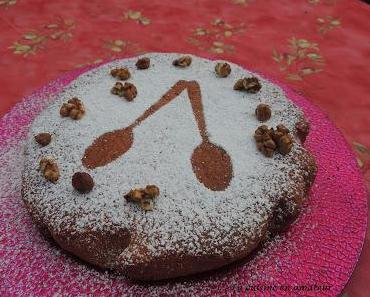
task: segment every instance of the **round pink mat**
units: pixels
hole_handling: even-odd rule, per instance
[[[20,192],[22,163],[22,147],[29,125],[37,114],[41,111],[61,88],[85,70],[80,70],[68,74],[44,87],[22,101],[0,120],[0,203],[0,296],[74,296],[78,295],[119,296],[222,296],[226,295],[249,296],[335,296],[339,294],[347,282],[355,266],[361,251],[365,235],[367,219],[367,194],[363,179],[351,150],[338,130],[319,109],[297,94],[282,85],[289,97],[304,110],[311,123],[311,132],[305,146],[315,155],[318,166],[318,174],[303,212],[287,233],[276,238],[261,249],[249,261],[215,272],[185,280],[148,284],[135,283],[124,278],[115,276],[106,272],[100,272],[65,253],[52,243],[44,239],[32,223],[30,217],[22,205]]]

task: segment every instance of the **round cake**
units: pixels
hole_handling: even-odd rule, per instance
[[[82,74],[56,95],[53,101],[32,123],[26,145],[22,190],[23,200],[33,219],[43,233],[67,251],[92,264],[140,280],[158,280],[178,277],[215,269],[245,257],[268,238],[285,229],[295,220],[314,180],[316,169],[314,158],[302,145],[309,132],[309,125],[300,109],[294,105],[278,86],[260,76],[234,64],[223,61],[213,61],[189,55],[153,53],[139,57],[117,60],[97,67]]]

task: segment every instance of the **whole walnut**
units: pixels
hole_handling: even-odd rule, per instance
[[[256,93],[261,89],[261,85],[259,81],[256,77],[251,77],[249,78],[244,78],[243,81],[243,86],[245,91],[251,93]]]
[[[137,90],[134,84],[126,82],[123,87],[123,95],[126,99],[128,101],[132,101],[137,95]]]
[[[250,77],[246,78],[238,79],[234,85],[234,90],[243,91],[250,93],[257,93],[261,88],[262,87],[257,77]]]
[[[280,123],[276,128],[276,131],[272,128],[269,129],[266,125],[259,126],[255,132],[254,137],[256,141],[257,148],[267,157],[272,157],[276,149],[280,154],[284,155],[288,154],[291,150],[293,146],[293,138],[289,133],[289,129]]]
[[[256,141],[257,149],[262,152],[265,156],[270,157],[272,157],[276,149],[276,145],[273,139],[272,138],[273,130],[269,129],[266,125],[261,125],[263,126],[258,127],[256,131],[255,132],[254,137]]]
[[[293,145],[293,139],[289,133],[290,133],[289,129],[282,124],[278,124],[276,128],[276,131],[274,131],[273,138],[277,146],[278,151],[283,155],[284,155],[288,154],[291,150]]]
[[[121,80],[126,80],[130,78],[131,76],[130,72],[129,72],[128,68],[124,67],[120,67],[122,68],[116,68],[111,70],[111,72],[110,72],[112,76]]]
[[[60,115],[63,117],[69,117],[75,120],[78,120],[82,118],[85,113],[85,108],[81,100],[76,97],[73,97],[66,102],[68,103],[63,103],[63,104],[60,109]]]
[[[182,67],[182,68],[190,66],[190,65],[192,61],[192,60],[191,56],[183,56],[173,61],[173,65],[177,67]]]
[[[244,89],[243,79],[240,79],[235,82],[237,83],[235,83],[233,88],[234,90],[243,91]]]

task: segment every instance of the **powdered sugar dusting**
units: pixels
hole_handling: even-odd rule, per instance
[[[134,65],[137,59],[115,61],[81,75],[59,94],[53,103],[36,118],[31,128],[26,148],[25,179],[28,186],[23,199],[35,206],[44,220],[54,230],[58,231],[76,218],[77,232],[84,229],[103,230],[118,226],[130,229],[133,243],[137,236],[153,256],[168,250],[177,251],[182,248],[191,254],[210,253],[220,254],[237,250],[240,245],[235,239],[235,233],[242,234],[240,240],[253,237],[267,218],[273,206],[264,192],[270,192],[272,197],[278,197],[282,191],[280,184],[289,182],[285,168],[293,167],[299,175],[298,165],[291,164],[291,159],[278,156],[268,159],[258,152],[253,137],[254,130],[260,125],[253,114],[256,107],[261,101],[270,104],[274,114],[267,124],[275,126],[282,122],[291,129],[302,114],[285,97],[280,88],[262,79],[262,90],[257,95],[233,91],[233,84],[238,78],[253,75],[233,64],[231,76],[224,79],[217,78],[214,72],[214,62],[194,57],[191,67],[184,69],[173,68],[172,61],[178,56],[171,54],[151,54],[152,67],[145,71],[137,71]],[[91,193],[83,196],[72,189],[71,178],[74,172],[84,170],[81,160],[85,149],[101,134],[128,126],[141,114],[155,102],[173,85],[181,79],[198,81],[201,87],[204,110],[210,140],[225,149],[231,157],[233,164],[234,176],[229,187],[223,192],[214,192],[206,188],[196,180],[190,164],[190,158],[194,149],[201,143],[186,91],[135,129],[133,146],[126,154],[110,164],[90,171],[96,185]],[[115,81],[109,74],[110,69],[120,65],[128,67],[132,75],[131,80],[138,88],[138,95],[131,104],[109,93]],[[129,203],[121,198],[129,189],[142,186],[147,184],[156,184],[162,190],[153,212],[144,212],[137,205]],[[86,114],[79,122],[60,117],[58,113],[61,105],[73,96],[80,98],[86,107]],[[62,177],[56,184],[48,183],[37,171],[38,163],[42,156],[51,156],[58,162]],[[35,143],[33,136],[41,132],[52,133],[53,140],[47,147],[41,148]],[[131,255],[130,248],[121,256],[130,265]],[[208,242],[201,241],[202,234],[209,234]]]
[[[0,135],[2,141],[6,139],[7,146],[2,142],[0,146],[0,161],[8,160],[8,164],[13,164],[12,173],[0,176],[1,193],[5,193],[2,189],[16,189],[16,192],[1,196],[0,221],[0,296],[70,296],[83,295],[116,296],[215,296],[247,293],[252,296],[259,296],[269,291],[246,291],[246,285],[315,284],[328,284],[332,288],[328,291],[305,291],[305,296],[331,296],[339,294],[347,281],[354,267],[361,249],[366,228],[366,217],[367,211],[365,186],[352,154],[341,135],[320,111],[305,100],[286,89],[290,97],[303,107],[311,122],[312,131],[306,143],[311,152],[315,155],[319,168],[318,176],[303,214],[287,233],[270,244],[251,261],[225,272],[213,273],[205,278],[149,285],[145,285],[131,282],[122,277],[116,277],[111,274],[97,271],[90,267],[84,265],[45,240],[32,223],[20,200],[20,173],[22,169],[18,155],[28,123],[49,98],[49,91],[45,90],[21,103],[6,117],[9,125],[0,119]],[[296,296],[297,292],[282,290],[274,292],[280,296]],[[65,84],[75,74],[71,74],[64,79]]]

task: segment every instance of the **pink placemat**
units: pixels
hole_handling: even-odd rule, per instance
[[[62,251],[52,243],[44,239],[33,224],[21,201],[22,146],[29,126],[33,119],[48,103],[56,92],[84,70],[80,70],[68,74],[42,88],[18,104],[0,120],[0,186],[1,190],[0,229],[0,296],[56,296],[74,296],[84,294],[104,296],[204,296],[218,295],[259,296],[337,296],[345,286],[355,266],[361,251],[365,235],[367,219],[367,194],[363,179],[351,150],[338,130],[318,108],[299,95],[282,85],[289,97],[304,110],[311,123],[311,132],[305,145],[315,155],[318,166],[318,174],[303,212],[287,232],[268,243],[249,260],[215,272],[184,280],[149,284],[138,283],[104,272],[98,271]]]

